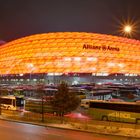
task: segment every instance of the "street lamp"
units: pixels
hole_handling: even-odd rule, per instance
[[[125,23],[121,25],[120,30],[121,35],[123,35],[123,36],[131,38],[133,36],[135,32],[135,26],[133,24],[127,23]]]
[[[136,34],[139,33],[138,27],[139,23],[140,22],[132,17],[128,17],[127,19],[121,18],[123,19],[118,19],[117,22],[119,23],[118,26],[118,31],[120,34],[120,35],[130,38],[134,38],[138,35]]]
[[[129,34],[131,34],[132,30],[132,26],[129,25],[125,25],[124,28],[124,33]]]
[[[29,77],[30,81],[30,85],[32,83],[31,80],[31,75],[33,71],[35,68],[33,64],[31,63],[30,62],[27,66],[30,72],[30,79]]]
[[[137,23],[130,23],[132,22],[123,24],[121,28],[122,28],[121,31],[121,32],[124,36],[132,38],[132,37],[136,36],[137,31],[138,33],[137,27]]]

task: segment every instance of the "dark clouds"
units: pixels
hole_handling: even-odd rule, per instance
[[[120,35],[117,31],[120,25],[119,21],[126,20],[128,19],[128,17],[134,20],[139,21],[140,17],[140,12],[139,8],[140,2],[139,0],[1,0],[0,9],[0,39],[8,41],[28,35],[39,33],[49,32],[68,31],[76,31],[95,32],[100,33]],[[139,32],[136,37],[140,39]],[[137,28],[140,30],[140,27]],[[138,22],[138,26],[140,26],[139,24]]]

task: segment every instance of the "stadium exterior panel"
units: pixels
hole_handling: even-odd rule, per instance
[[[120,73],[127,74],[140,74],[140,41],[132,39],[130,39],[114,36],[101,34],[80,32],[58,32],[54,33],[50,33],[38,34],[25,37],[15,40],[5,44],[0,47],[0,75],[19,74],[37,74],[42,73],[47,74],[51,73],[55,74],[68,73],[90,73],[94,75],[101,73],[106,74]]]

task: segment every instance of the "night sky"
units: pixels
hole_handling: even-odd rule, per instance
[[[129,21],[136,24],[137,33],[135,33],[132,37],[140,40],[140,0],[0,0],[0,40],[10,41],[18,38],[30,35],[39,33],[58,32],[70,31],[87,32],[101,33],[121,36],[123,35],[119,31],[122,23]]]

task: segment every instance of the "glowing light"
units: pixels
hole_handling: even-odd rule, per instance
[[[46,75],[51,76],[59,76],[63,74],[64,73],[49,73]]]
[[[82,59],[79,57],[75,57],[74,60],[76,61],[80,61]]]
[[[129,33],[131,33],[132,29],[133,28],[129,25],[126,25],[124,28],[124,32]]]
[[[78,81],[74,80],[72,83],[72,85],[77,85],[78,83]]]
[[[69,57],[65,57],[64,60],[67,61],[71,61],[71,58]]]
[[[89,57],[88,56],[87,61],[97,61],[97,58],[95,57]]]
[[[100,82],[98,82],[97,85],[102,85],[102,83]]]
[[[106,73],[103,73],[103,76],[108,76],[110,74]]]
[[[28,64],[27,65],[28,68],[33,68],[35,66],[31,63],[30,63]]]
[[[130,37],[134,37],[138,31],[137,27],[138,25],[138,21],[134,21],[134,19],[127,18],[129,19],[125,20],[127,19],[123,19],[122,21],[119,21],[119,25],[120,23],[119,27],[120,25],[119,29],[120,27],[119,31],[123,36]]]

